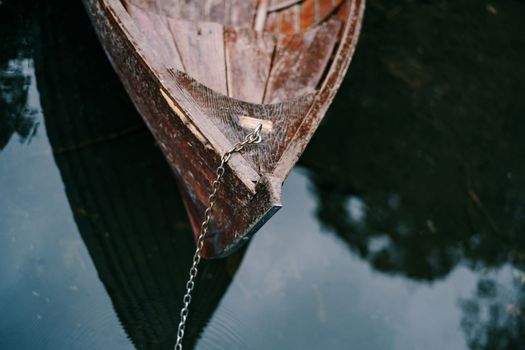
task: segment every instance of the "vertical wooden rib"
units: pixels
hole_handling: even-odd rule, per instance
[[[223,26],[219,24],[210,22],[196,22],[168,19],[168,23],[184,67],[187,74],[195,78],[196,80],[214,90],[223,94],[227,94],[226,72],[225,63],[223,31]]]
[[[260,0],[257,7],[255,21],[254,25],[254,29],[257,31],[263,31],[265,26],[267,16],[268,12],[268,8],[270,1],[271,0]]]
[[[331,56],[338,38],[339,31],[341,24],[340,20],[332,19],[327,22],[307,32],[281,37],[277,46],[272,70],[268,81],[266,95],[264,99],[264,103],[272,103],[297,98],[315,90],[325,72],[328,61]]]
[[[275,40],[272,34],[259,32],[249,28],[241,28],[235,29],[231,27],[226,29],[224,34],[229,96],[238,99],[254,103],[262,103],[266,84],[270,71],[272,57],[275,46]]]

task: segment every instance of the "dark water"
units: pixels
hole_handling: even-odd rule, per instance
[[[525,349],[525,82],[525,3],[521,1],[369,1],[360,45],[349,74],[326,119],[284,187],[284,208],[259,232],[247,250],[227,259],[205,263],[192,309],[187,348],[220,349]],[[1,1],[0,10],[0,349],[170,349],[174,342],[178,310],[192,249],[190,230],[172,174],[155,143],[137,115],[102,52],[78,1],[51,0],[37,6],[28,1]]]

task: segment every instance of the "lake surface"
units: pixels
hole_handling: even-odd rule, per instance
[[[185,347],[200,349],[525,349],[525,98],[525,3],[521,1],[369,1],[360,45],[348,75],[328,115],[284,187],[284,208],[258,232],[248,247],[227,259],[206,262],[200,272]],[[190,227],[173,176],[160,151],[131,104],[97,42],[80,2],[51,0],[37,6],[28,1],[1,1],[0,6],[0,340],[0,349],[171,349],[174,344],[180,304],[193,249]]]

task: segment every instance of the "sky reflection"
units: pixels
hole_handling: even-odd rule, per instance
[[[367,263],[348,252],[339,238],[321,228],[315,217],[316,200],[307,189],[310,185],[304,172],[295,171],[286,184],[283,197],[285,208],[256,235],[233,282],[205,331],[197,349],[265,349],[269,348],[292,349],[467,349],[461,325],[463,317],[461,303],[476,294],[479,273],[464,267],[457,267],[445,279],[430,283],[417,283],[403,277],[385,275],[374,270]],[[503,284],[508,285],[511,268],[506,267],[486,273]],[[227,337],[221,331],[228,328]]]

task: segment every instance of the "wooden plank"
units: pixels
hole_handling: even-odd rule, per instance
[[[337,11],[335,15],[335,17],[341,20],[345,20],[348,18],[350,11],[350,1],[348,0],[344,0],[340,7]]]
[[[226,23],[230,24],[234,26],[245,27],[253,27],[258,0],[229,0],[229,8],[230,18]]]
[[[169,0],[172,2],[177,3],[180,8],[180,14],[179,18],[189,21],[198,21],[203,19],[204,15],[204,1],[190,0],[191,1],[185,0]]]
[[[295,5],[282,12],[280,19],[280,26],[279,32],[282,34],[291,34],[296,33],[300,31],[300,26],[301,18],[299,12],[302,6]]]
[[[213,22],[224,23],[225,17],[226,19],[225,4],[226,0],[204,0],[203,16],[203,20]]]
[[[280,23],[281,12],[271,12],[266,18],[266,20],[264,24],[265,26],[265,31],[277,33],[279,33],[279,29]]]
[[[301,17],[301,29],[306,28],[316,21],[316,8],[313,1],[308,1],[302,6]]]
[[[196,22],[168,19],[169,28],[173,36],[176,46],[181,57],[183,67],[187,73],[201,83],[216,91],[226,95],[227,90],[225,60],[224,49],[223,26],[217,23],[205,22]]]
[[[249,28],[226,28],[224,38],[226,51],[226,62],[229,96],[238,99],[249,102],[258,103],[262,103],[266,84],[269,76],[272,58],[275,46],[275,39],[273,35],[269,33],[264,33],[255,31]]]
[[[257,7],[255,20],[254,25],[255,30],[258,31],[263,31],[268,13],[268,8],[270,1],[271,0],[260,0]]]
[[[293,99],[314,91],[319,83],[327,67],[328,61],[332,54],[337,40],[341,24],[339,20],[333,19],[305,33],[301,33],[293,35],[281,37],[277,46],[273,66],[266,90],[265,103],[281,102],[286,100]]]
[[[168,20],[166,17],[158,15],[153,13],[149,13],[151,21],[154,25],[156,30],[159,35],[161,41],[168,47],[170,58],[165,64],[169,67],[173,67],[178,70],[184,71],[184,66],[183,66],[180,54],[176,46],[168,26]]]
[[[164,64],[168,67],[172,67],[180,71],[184,71],[180,57],[173,41],[173,38],[167,26],[167,22],[165,18],[150,12],[145,11],[141,8],[130,4],[128,6],[128,11],[148,40],[147,44],[156,52],[158,53]]]
[[[281,34],[291,34],[304,32],[326,21],[338,8],[341,4],[343,0],[306,0],[299,2],[294,1],[280,0],[271,3],[269,9],[274,10],[269,12],[265,27],[265,31],[277,32]]]
[[[301,29],[304,31],[326,20],[329,16],[333,14],[341,4],[343,0],[334,0],[330,1],[322,0],[305,0],[304,6],[306,7],[310,1],[313,3],[314,13],[314,17],[307,20],[304,16],[301,22]]]
[[[180,18],[180,5],[177,1],[155,0],[122,0],[125,6],[128,11],[130,5],[141,8],[142,10],[159,15],[172,17],[175,18]]]
[[[127,4],[127,10],[131,16],[135,21],[137,25],[143,32],[147,38],[150,49],[154,50],[158,54],[162,60],[167,61],[170,55],[168,48],[164,43],[162,43],[156,30],[147,13],[141,8],[131,4]]]
[[[301,18],[300,31],[306,31],[311,28],[321,23],[326,20],[329,16],[333,14],[341,4],[343,0],[307,0],[296,6],[301,6]]]

